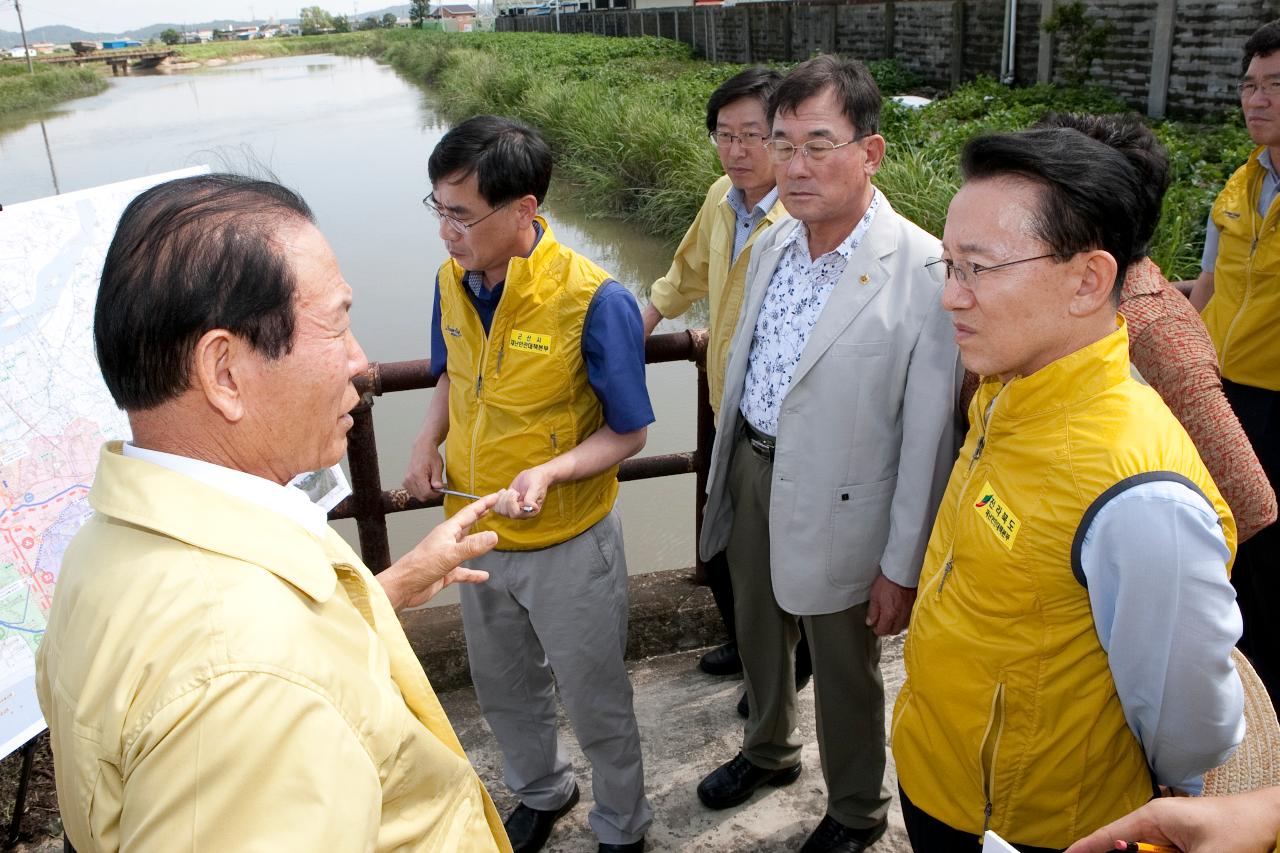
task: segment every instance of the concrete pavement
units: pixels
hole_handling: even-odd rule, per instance
[[[697,800],[695,788],[704,775],[736,754],[741,742],[742,721],[734,709],[742,687],[739,679],[708,677],[695,668],[701,651],[679,653],[629,662],[643,747],[648,794],[656,816],[648,835],[648,850],[714,853],[797,850],[825,813],[825,792],[815,740],[812,686],[800,693],[803,774],[794,785],[777,789],[766,786],[740,807],[718,812],[707,809]],[[470,687],[441,694],[441,701],[468,754],[494,798],[503,816],[517,804],[502,782],[501,757],[471,692]],[[583,801],[557,825],[546,850],[550,853],[593,853],[597,842],[585,819],[591,807],[590,767],[581,753],[562,708],[559,730],[574,762]],[[886,783],[894,793],[888,834],[871,849],[879,853],[910,852],[897,800],[894,767],[890,756]],[[886,692],[886,725],[903,677],[900,636],[885,643],[882,661]]]

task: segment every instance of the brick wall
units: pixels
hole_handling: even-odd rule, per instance
[[[800,3],[784,2],[744,3],[729,7],[675,8],[638,11],[603,11],[560,15],[561,31],[618,36],[660,35],[690,43],[698,54],[716,62],[797,62],[819,52],[834,52],[868,61],[892,55],[934,87],[950,87],[958,70],[960,80],[999,75],[1005,12],[1005,0],[896,0],[893,4],[893,45],[885,50],[886,2]],[[1207,114],[1235,105],[1240,52],[1249,34],[1263,23],[1280,17],[1280,0],[1174,0],[1167,106],[1172,112]],[[1090,15],[1114,25],[1104,58],[1094,62],[1090,80],[1109,89],[1141,111],[1148,103],[1153,58],[1159,53],[1155,27],[1161,0],[1087,0]],[[1042,4],[1053,0],[1018,0],[1016,34],[1016,82],[1027,85],[1037,80],[1041,40],[1051,38],[1040,31]],[[498,30],[554,32],[553,16],[498,18]],[[1050,45],[1052,80],[1062,82],[1067,55],[1060,42]]]

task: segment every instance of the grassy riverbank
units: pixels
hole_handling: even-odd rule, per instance
[[[328,53],[344,55],[364,55],[369,53],[373,40],[373,32],[354,32],[350,33],[239,41],[224,41],[193,45],[180,45],[173,48],[181,54],[176,61],[191,61],[204,62],[221,59],[270,58],[296,55]]]
[[[706,140],[702,111],[713,88],[741,67],[694,60],[687,45],[663,39],[502,33],[447,34],[399,31],[375,34],[367,49],[409,78],[437,92],[437,108],[451,123],[483,111],[511,115],[541,127],[557,152],[560,174],[579,187],[578,199],[591,210],[624,217],[673,240],[679,237],[695,214],[709,184],[719,173],[714,151]],[[890,148],[877,182],[897,208],[926,228],[940,235],[948,203],[958,183],[956,160],[961,144],[977,132],[1025,128],[1052,110],[1105,113],[1126,111],[1128,107],[1100,89],[1076,90],[1045,86],[1011,90],[989,80],[975,81],[920,111],[886,103],[882,125]],[[1252,147],[1237,115],[1211,124],[1158,123],[1154,128],[1170,152],[1174,176],[1152,255],[1172,279],[1196,276],[1205,217],[1213,195]],[[897,63],[872,63],[872,69],[886,94],[896,94],[912,82]]]
[[[28,72],[25,61],[15,60],[0,61],[0,120],[17,112],[45,109],[63,101],[97,94],[107,88],[105,76],[89,68],[73,68],[36,64],[34,74]]]

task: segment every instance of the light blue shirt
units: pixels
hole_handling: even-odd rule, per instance
[[[1203,789],[1202,771],[1222,763],[1244,738],[1243,689],[1229,654],[1242,632],[1242,619],[1225,569],[1229,553],[1216,513],[1202,496],[1181,483],[1156,481],[1140,484],[1116,496],[1097,513],[1085,534],[1081,555],[1095,627],[1129,726],[1138,739],[1159,783],[1197,795]]]
[[[735,213],[736,221],[731,262],[736,262],[752,233],[760,221],[764,219],[777,201],[778,193],[776,186],[750,210],[745,207],[745,193],[737,187],[732,187],[726,196],[726,202]]]
[[[1272,164],[1268,149],[1264,148],[1257,156],[1257,161],[1265,170],[1258,202],[1258,214],[1265,218],[1273,202],[1280,193],[1280,178]],[[1202,271],[1213,272],[1215,267],[1219,241],[1219,230],[1213,220],[1211,207],[1206,226],[1206,235],[1201,264]]]

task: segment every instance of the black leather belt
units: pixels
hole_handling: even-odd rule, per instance
[[[774,436],[770,436],[757,430],[744,418],[743,422],[744,428],[743,433],[751,447],[759,456],[769,461],[774,459],[776,440]]]

